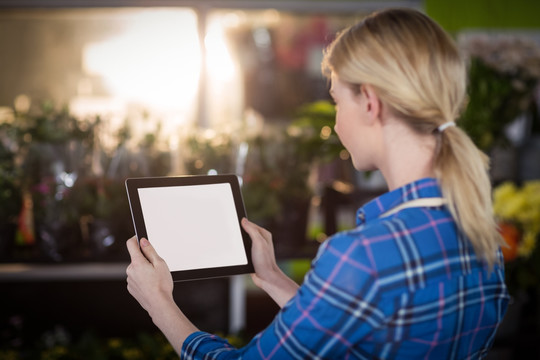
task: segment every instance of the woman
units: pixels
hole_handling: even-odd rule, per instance
[[[390,191],[359,209],[356,229],[335,234],[322,245],[300,288],[277,268],[269,232],[244,219],[242,225],[253,240],[254,282],[280,304],[281,310],[271,324],[242,349],[233,349],[223,339],[197,330],[176,306],[172,297],[172,284],[168,268],[144,238],[139,251],[135,237],[127,242],[132,261],[128,269],[128,290],[149,313],[179,354],[186,358],[263,358],[268,359],[311,358],[382,358],[478,359],[486,356],[508,303],[500,250],[502,242],[492,215],[487,160],[455,123],[465,95],[466,69],[453,41],[436,23],[417,10],[391,9],[376,13],[342,32],[324,53],[323,70],[331,80],[331,94],[337,105],[335,130],[350,154],[357,170],[381,170]]]

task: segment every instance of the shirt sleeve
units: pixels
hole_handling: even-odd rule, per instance
[[[183,343],[182,358],[191,359],[213,359],[252,358],[277,359],[306,358],[344,358],[348,355],[356,355],[354,344],[367,337],[384,322],[385,314],[375,306],[377,295],[373,272],[369,264],[368,255],[359,237],[340,234],[328,240],[322,247],[297,294],[283,307],[269,326],[250,341],[248,345],[240,349],[233,349],[224,339],[205,333],[194,333]]]

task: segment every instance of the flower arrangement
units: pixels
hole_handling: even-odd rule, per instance
[[[469,77],[467,106],[460,119],[460,124],[482,150],[487,150],[496,145],[507,141],[505,128],[521,114],[535,111],[536,104],[534,98],[535,90],[540,80],[540,44],[523,37],[506,35],[492,36],[485,34],[463,35],[459,41],[461,49],[469,59]]]
[[[537,258],[540,252],[540,248],[537,244],[540,239],[540,180],[532,180],[524,182],[519,188],[512,182],[505,182],[497,186],[494,190],[494,212],[499,221],[501,233],[508,247],[502,247],[507,269],[507,275],[510,287],[527,288],[536,285],[540,275],[540,265]]]
[[[514,255],[506,259],[511,260],[517,257],[530,257],[536,245],[540,231],[540,180],[526,181],[522,187],[517,187],[513,182],[506,182],[496,187],[494,191],[494,210],[495,214],[504,225],[512,224],[515,226],[514,230],[507,229],[508,232],[514,231],[514,235],[517,233],[523,234],[520,242],[515,242],[513,238],[508,245],[515,248],[515,253],[507,253]]]

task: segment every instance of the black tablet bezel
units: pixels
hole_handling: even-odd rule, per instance
[[[170,271],[174,282],[181,281],[220,277],[250,273],[254,272],[251,256],[251,239],[240,224],[243,217],[247,217],[238,179],[237,175],[231,174],[216,175],[181,176],[161,177],[128,178],[125,182],[131,213],[136,235],[139,242],[141,238],[148,238],[138,191],[139,188],[184,186],[187,185],[204,185],[226,183],[230,185],[232,192],[239,224],[242,236],[245,251],[248,262],[244,265],[231,266],[175,271]]]

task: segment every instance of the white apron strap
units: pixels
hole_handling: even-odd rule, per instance
[[[393,214],[401,210],[406,208],[419,207],[436,207],[444,205],[447,201],[441,197],[433,197],[431,198],[421,198],[409,201],[401,204],[391,209],[379,216],[379,218],[385,217]]]

